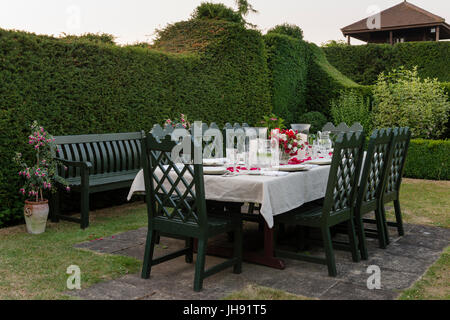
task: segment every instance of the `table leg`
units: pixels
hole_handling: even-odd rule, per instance
[[[245,249],[243,253],[243,258],[245,262],[252,263],[269,267],[282,270],[285,269],[285,265],[284,261],[274,256],[274,229],[270,229],[265,222],[264,231],[264,252],[245,251]],[[210,255],[228,258],[232,256],[232,248],[217,246],[219,245],[209,245],[207,250],[207,254]],[[196,243],[193,248],[196,252]]]

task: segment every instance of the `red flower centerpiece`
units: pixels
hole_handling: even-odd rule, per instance
[[[306,151],[307,142],[303,141],[300,133],[291,129],[274,129],[271,133],[271,137],[277,140],[279,144],[280,150],[280,163],[287,163],[291,157],[298,156],[302,151]]]

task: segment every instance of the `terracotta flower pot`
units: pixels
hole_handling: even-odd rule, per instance
[[[39,202],[25,201],[24,211],[24,215],[26,223],[27,231],[31,234],[40,234],[45,232],[46,225],[49,212],[48,200],[43,200],[45,201]]]

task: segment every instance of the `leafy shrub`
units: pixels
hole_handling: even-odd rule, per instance
[[[115,38],[113,35],[104,33],[100,34],[87,33],[80,36],[71,35],[67,35],[61,40],[66,40],[70,42],[79,41],[88,41],[99,44],[99,43],[115,45]]]
[[[406,126],[410,127],[414,138],[440,138],[445,132],[448,119],[448,113],[450,109],[450,103],[440,83],[436,80],[425,79],[423,80],[419,78],[416,67],[411,71],[402,67],[387,74],[381,73],[377,83],[374,87],[374,106],[373,119],[375,127],[383,127]]]
[[[192,19],[213,19],[226,21],[238,23],[245,23],[240,13],[236,12],[231,8],[228,7],[221,3],[216,3],[204,2],[196,8],[192,15]]]
[[[350,126],[355,122],[359,122],[364,128],[368,132],[372,132],[371,108],[370,104],[370,100],[354,90],[348,91],[342,91],[340,97],[336,99],[331,101],[331,115],[336,126],[343,122]]]
[[[450,81],[450,75],[448,65],[448,61],[450,61],[450,42],[440,41],[442,42],[417,42],[399,43],[392,46],[388,44],[373,44],[350,46],[343,44],[330,42],[323,47],[325,53],[330,63],[345,75],[360,84],[371,85],[377,81],[378,75],[382,72],[388,72],[395,68],[402,66],[410,69],[418,65],[418,74],[423,78],[429,77],[438,79],[445,82]]]
[[[318,111],[324,113],[327,117],[330,116],[330,101],[339,97],[341,91],[350,89],[357,90],[366,90],[365,87],[360,86],[345,76],[341,73],[329,63],[322,49],[318,47],[314,44],[308,43],[309,58],[307,82],[307,95],[306,102],[308,106],[308,111]]]
[[[405,166],[404,176],[410,178],[440,180],[450,180],[450,141],[438,140],[424,140],[420,139],[411,141]]]
[[[300,116],[299,121],[300,119],[299,123],[307,124],[311,124],[310,133],[314,134],[322,130],[323,127],[328,121],[327,117],[321,113],[316,111],[312,111],[314,112],[309,112],[304,114]]]
[[[211,28],[217,31],[210,37],[202,50],[196,52],[192,47],[193,43],[186,40],[192,50],[189,54],[175,54],[133,46],[125,47],[83,40],[72,41],[22,32],[0,30],[0,201],[0,226],[23,216],[23,203],[17,191],[20,185],[17,169],[11,162],[15,150],[22,153],[25,160],[29,162],[33,155],[27,149],[26,140],[29,126],[35,119],[54,135],[105,133],[150,130],[154,123],[161,123],[182,113],[188,114],[192,120],[214,121],[220,125],[230,122],[246,122],[253,126],[265,115],[271,112],[270,96],[267,63],[263,38],[258,31],[245,29],[242,25],[234,23],[202,21],[185,22],[186,29],[169,30],[163,35],[174,35],[171,39],[159,39],[176,45],[178,39],[189,39],[191,30],[209,35]]]
[[[303,40],[303,30],[298,26],[292,24],[284,23],[285,24],[278,25],[268,31],[267,34],[273,34],[271,33],[279,34],[283,34],[299,40]]]
[[[306,43],[302,41],[282,34],[271,33],[264,36],[266,46],[268,65],[270,71],[271,91],[273,110],[274,113],[284,118],[287,123],[296,123],[301,114],[307,112],[306,97],[307,72],[308,64],[308,47]]]

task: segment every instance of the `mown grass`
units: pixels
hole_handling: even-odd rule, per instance
[[[48,223],[46,233],[39,235],[30,235],[26,233],[24,225],[0,230],[0,300],[5,299],[64,299],[69,297],[63,294],[67,290],[66,283],[68,276],[65,272],[70,265],[78,265],[81,270],[81,287],[85,288],[95,283],[111,279],[125,274],[138,272],[141,262],[134,258],[115,255],[100,254],[74,248],[74,244],[109,236],[122,232],[139,228],[146,225],[146,211],[144,206],[133,205],[104,210],[92,214],[91,225],[86,231],[81,230],[78,225],[73,223],[63,222],[56,224]]]
[[[66,295],[67,267],[77,265],[81,268],[82,288],[86,288],[96,283],[119,277],[126,274],[138,272],[142,263],[134,258],[115,255],[101,254],[74,248],[75,243],[102,238],[130,230],[137,229],[146,225],[147,220],[145,204],[132,204],[91,212],[91,225],[86,231],[81,230],[77,224],[65,222],[56,224],[48,223],[46,232],[38,236],[26,234],[25,226],[17,226],[0,230],[0,299],[67,299],[72,297]],[[450,208],[450,182],[440,182],[405,179],[402,187],[401,202],[405,223],[411,223],[450,228],[449,214]],[[399,299],[450,299],[450,246],[441,257],[413,287],[403,292]],[[225,298],[229,300],[303,300],[308,298],[269,288],[251,285],[241,291],[233,293]]]

